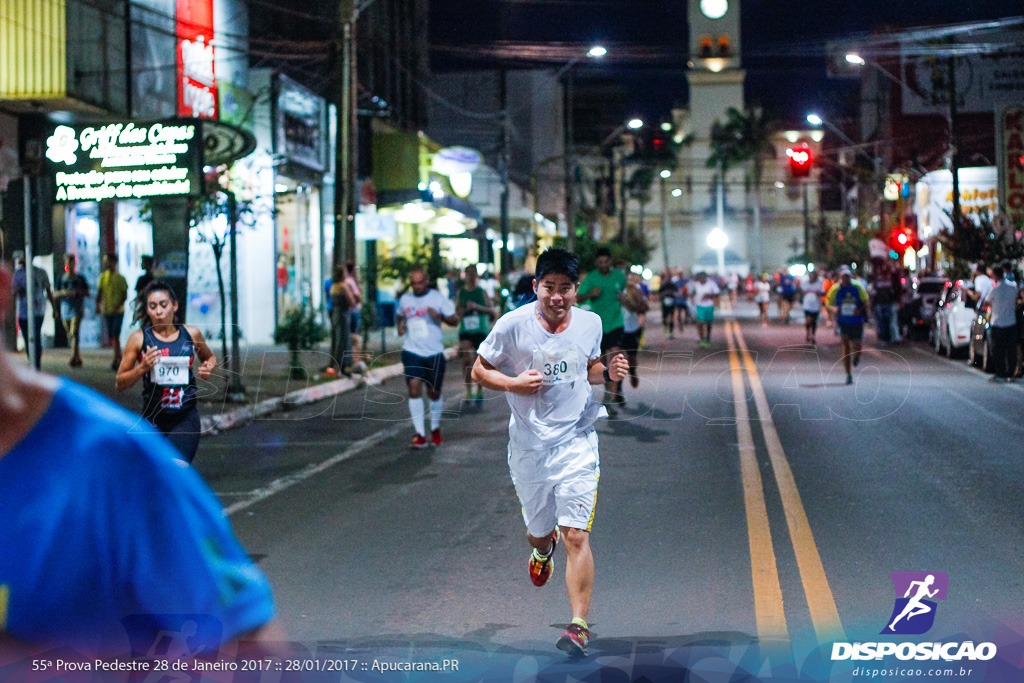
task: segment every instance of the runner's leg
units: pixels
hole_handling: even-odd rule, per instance
[[[567,555],[565,576],[573,618],[587,619],[592,595],[594,579],[594,561],[589,542],[589,532],[579,529],[562,526],[560,528]]]

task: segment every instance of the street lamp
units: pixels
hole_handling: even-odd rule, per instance
[[[660,177],[664,179],[667,179],[671,177],[671,171],[667,169],[663,169],[660,173]]]
[[[709,247],[716,250],[718,263],[718,271],[720,276],[725,276],[725,270],[724,251],[729,241],[728,236],[721,227],[717,226],[708,234],[707,243]]]
[[[627,128],[634,130],[642,128],[644,124],[643,119],[635,118],[630,120],[627,124]]]

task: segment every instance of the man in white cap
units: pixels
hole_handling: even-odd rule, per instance
[[[853,282],[851,269],[844,265],[839,270],[840,280],[828,291],[827,302],[835,314],[842,341],[844,367],[846,371],[846,385],[853,384],[851,361],[853,366],[858,365],[860,360],[864,327],[867,312],[868,294],[861,284]]]

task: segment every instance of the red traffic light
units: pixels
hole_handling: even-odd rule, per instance
[[[897,237],[897,241],[902,245],[906,245],[907,244],[909,240],[908,236],[904,233],[900,233]]]
[[[805,145],[800,146],[787,149],[787,155],[789,159],[790,172],[792,177],[796,178],[809,176],[814,160],[810,148]]]

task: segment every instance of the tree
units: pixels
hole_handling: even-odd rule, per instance
[[[234,216],[230,216],[228,195],[223,192],[214,192],[200,196],[191,204],[190,227],[195,229],[196,242],[208,244],[213,252],[217,279],[220,308],[222,359],[228,359],[226,327],[227,296],[221,258],[230,241],[230,232],[233,228],[237,230],[239,223],[249,226],[253,226],[252,213],[248,204],[244,202],[237,202]],[[218,220],[222,215],[226,218],[222,226]],[[236,220],[236,226],[231,225],[232,219]],[[231,286],[236,287],[237,283],[232,282]]]
[[[761,108],[748,109],[743,112],[731,106],[726,112],[726,122],[722,124],[716,122],[712,128],[711,135],[712,154],[708,161],[708,167],[720,167],[720,178],[724,178],[728,168],[746,162],[752,162],[750,178],[754,188],[754,237],[757,247],[756,269],[760,269],[763,259],[761,255],[761,186],[765,161],[775,156],[775,148],[771,139],[778,125],[767,116]]]
[[[954,231],[945,230],[940,233],[939,239],[952,257],[952,265],[946,271],[952,276],[970,276],[971,264],[981,262],[988,264],[1000,263],[1006,260],[1017,261],[1024,257],[1024,240],[1021,232],[1024,225],[1019,221],[1014,230],[1003,232],[996,231],[993,225],[991,216],[987,213],[977,214],[977,222],[968,217],[961,218],[960,224]]]

